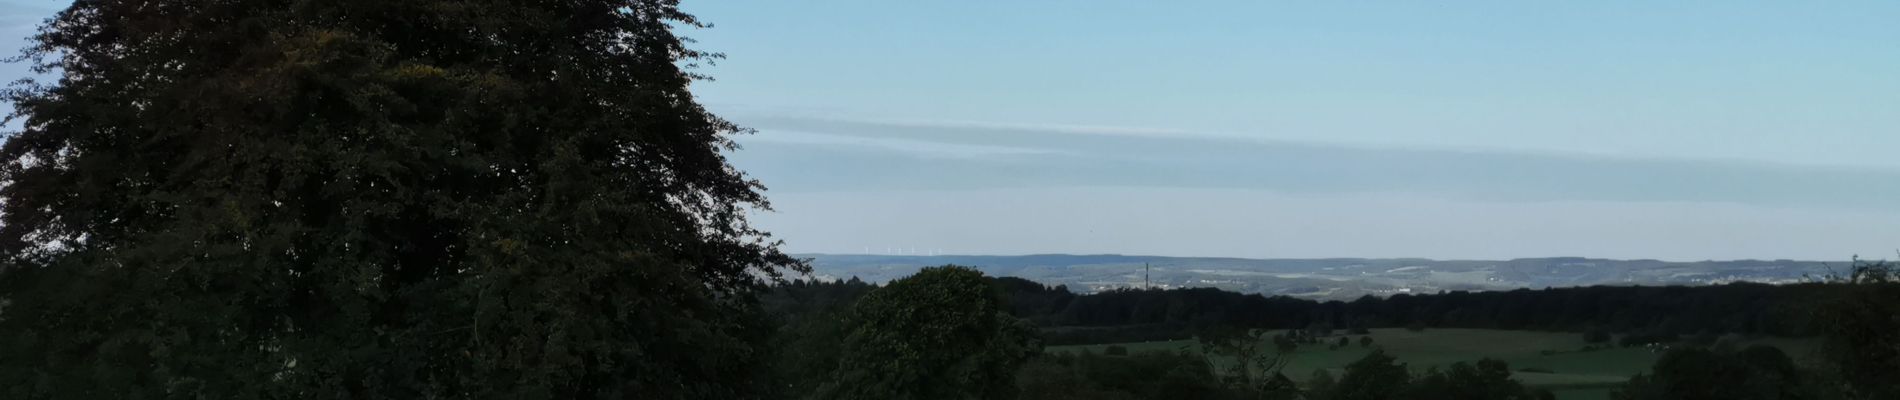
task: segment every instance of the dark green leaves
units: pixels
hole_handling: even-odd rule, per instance
[[[705,112],[687,90],[694,76],[678,67],[701,54],[685,48],[672,25],[694,23],[670,1],[79,1],[44,27],[30,55],[60,70],[57,83],[10,92],[24,126],[1,147],[0,299],[0,383],[9,398],[406,398],[433,397],[574,398],[742,398],[759,396],[760,321],[750,301],[764,279],[795,263],[744,221],[745,208],[765,206],[757,184],[727,165],[721,153],[742,130]]]
[[[996,289],[974,269],[952,266],[930,268],[869,293],[854,305],[840,360],[831,382],[817,389],[817,399],[1014,399],[1016,369],[1041,348],[1033,326],[1005,313]]]

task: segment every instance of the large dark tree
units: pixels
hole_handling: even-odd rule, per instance
[[[1203,354],[1217,356],[1208,358],[1209,370],[1218,372],[1227,383],[1243,390],[1267,393],[1289,392],[1295,389],[1281,385],[1281,372],[1292,359],[1292,354],[1297,348],[1297,343],[1283,336],[1269,336],[1266,331],[1238,328],[1216,327],[1205,330],[1196,336]]]
[[[953,266],[927,268],[869,293],[853,305],[837,366],[830,381],[816,390],[815,399],[843,399],[982,400],[1016,398],[1016,371],[1042,347],[1031,324],[1007,314],[999,291],[975,269]]]
[[[796,281],[774,287],[772,292],[762,297],[763,307],[778,323],[768,349],[772,374],[773,396],[782,399],[804,399],[820,386],[830,381],[830,374],[837,365],[842,349],[840,339],[850,333],[846,318],[852,303],[877,287],[854,278],[848,281],[834,282]]]
[[[1376,349],[1364,357],[1346,366],[1342,377],[1334,384],[1329,392],[1314,394],[1314,398],[1333,400],[1376,400],[1399,399],[1411,381],[1411,376],[1405,364],[1397,363],[1395,358],[1385,354],[1382,349]]]
[[[1128,400],[1145,399],[1164,400],[1184,399],[1211,400],[1238,399],[1257,400],[1266,398],[1263,394],[1226,387],[1208,365],[1202,355],[1184,351],[1176,352],[1155,351],[1134,353],[1124,356],[1113,356],[1051,352],[1032,360],[1019,371],[1017,381],[1021,390],[1018,398],[1026,400]]]
[[[1550,396],[1549,392],[1530,390],[1511,378],[1512,374],[1506,362],[1490,359],[1481,359],[1475,363],[1457,362],[1441,369],[1435,367],[1416,377],[1400,398],[1419,400],[1534,400]]]
[[[690,65],[709,56],[688,48],[674,29],[701,25],[670,0],[505,1],[501,0],[80,0],[45,23],[26,56],[57,81],[19,86],[7,93],[20,127],[0,149],[0,308],[0,398],[756,398],[760,338],[751,295],[792,261],[743,219],[748,207],[765,207],[760,185],[729,166],[722,155],[740,129],[706,112],[689,93]]]
[[[1848,394],[1858,399],[1887,399],[1900,398],[1900,266],[1886,262],[1863,262],[1856,259],[1849,276],[1830,279],[1836,296],[1820,308],[1818,322],[1823,344],[1824,369],[1843,383]]]
[[[1612,398],[1620,400],[1695,400],[1699,399],[1746,400],[1771,400],[1835,398],[1808,380],[1807,374],[1799,370],[1791,358],[1775,347],[1755,346],[1732,354],[1701,348],[1679,348],[1664,355],[1655,363],[1650,374],[1639,374],[1613,393]]]

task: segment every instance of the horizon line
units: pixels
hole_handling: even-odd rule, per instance
[[[1278,258],[1219,256],[1175,256],[1108,253],[1094,254],[1062,253],[1000,254],[958,254],[912,255],[861,253],[794,252],[785,254],[793,257],[814,256],[862,256],[916,258],[951,257],[1028,257],[1051,256],[1095,257],[1155,258],[1253,260],[1265,261],[1286,260],[1308,261],[1321,260],[1414,260],[1439,262],[1444,261],[1507,261],[1530,260],[1572,259],[1634,262],[1632,261],[1649,261],[1671,263],[1732,262],[1793,262],[1816,263],[1851,263],[1857,259],[1830,260],[1781,258],[1777,259],[1743,258],[1733,259],[1673,260],[1650,258],[1607,258],[1583,256],[1561,256],[1521,257],[1505,259],[1481,258],[1380,257],[1292,257]],[[1882,262],[1888,259],[1858,258],[1863,262]]]

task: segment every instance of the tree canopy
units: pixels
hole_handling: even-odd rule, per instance
[[[1276,329],[1302,329],[1323,337],[1342,325],[1356,335],[1364,328],[1397,326],[1420,331],[1428,327],[1491,329],[1579,331],[1600,330],[1607,333],[1627,333],[1626,338],[1654,341],[1704,332],[1808,336],[1819,333],[1814,323],[1816,308],[1836,297],[1837,286],[1817,283],[1780,285],[1733,283],[1720,285],[1653,287],[1627,286],[1574,287],[1478,292],[1456,291],[1426,294],[1398,294],[1383,298],[1367,296],[1351,301],[1329,301],[1233,292],[1212,288],[1185,288],[1162,290],[1112,290],[1084,295],[1035,285],[1009,285],[1013,311],[1043,326],[1085,327],[1048,335],[1051,344],[1085,344],[1185,339],[1212,326]]]
[[[689,67],[714,56],[693,49],[674,30],[702,25],[672,0],[580,0],[553,2],[416,0],[260,1],[212,0],[89,0],[76,2],[43,25],[25,56],[56,80],[18,85],[6,93],[21,127],[0,148],[0,395],[11,398],[741,398],[758,397],[761,332],[752,294],[787,267],[803,268],[745,220],[747,208],[767,206],[759,184],[728,165],[723,154],[743,130],[705,111],[687,89],[698,77]]]
[[[837,369],[832,374],[833,381],[817,390],[819,399],[1015,399],[1017,368],[1042,349],[1033,325],[1007,314],[1000,294],[980,272],[966,267],[948,266],[928,268],[868,293],[853,306]]]
[[[1380,349],[1375,349],[1364,357],[1346,366],[1343,374],[1328,393],[1319,394],[1318,398],[1333,400],[1378,400],[1402,398],[1398,396],[1404,392],[1411,378],[1406,366]]]
[[[1678,348],[1667,353],[1656,362],[1650,373],[1637,375],[1611,396],[1619,400],[1703,399],[1746,400],[1834,398],[1830,396],[1822,396],[1805,372],[1799,371],[1793,359],[1774,347],[1754,346],[1737,352],[1728,353],[1697,347]]]
[[[1865,399],[1883,399],[1900,398],[1900,266],[1886,262],[1864,262],[1856,259],[1849,275],[1830,279],[1837,294],[1818,309],[1818,323],[1823,343],[1822,355],[1826,361],[1825,372],[1841,381],[1850,397]]]

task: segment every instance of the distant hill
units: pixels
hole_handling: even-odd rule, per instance
[[[1269,259],[1053,254],[1010,256],[979,256],[957,255],[924,256],[801,254],[796,257],[812,259],[815,279],[847,279],[854,276],[867,281],[881,282],[906,276],[925,266],[953,264],[977,267],[989,275],[1021,277],[1050,285],[1065,285],[1077,293],[1144,286],[1144,265],[1148,266],[1147,282],[1154,287],[1214,287],[1232,291],[1316,298],[1353,298],[1368,294],[1427,293],[1448,290],[1484,290],[1603,285],[1699,285],[1741,281],[1769,283],[1794,283],[1825,275],[1850,263],[1843,261],[1748,260],[1681,262],[1650,260],[1620,260],[1567,257],[1491,260],[1369,259],[1347,258],[1321,259]]]

